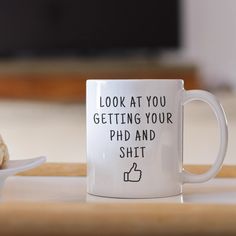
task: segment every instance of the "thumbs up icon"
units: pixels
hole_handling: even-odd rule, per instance
[[[128,172],[124,172],[124,181],[127,182],[139,182],[141,179],[142,175],[142,171],[138,169],[137,168],[137,163],[134,162],[131,168]]]

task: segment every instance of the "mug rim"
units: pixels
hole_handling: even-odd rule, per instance
[[[160,83],[164,85],[164,84],[168,84],[172,85],[176,84],[177,85],[181,88],[184,89],[184,80],[182,79],[87,79],[86,82],[86,87],[91,83],[105,84],[106,83],[112,84],[113,83],[117,83],[121,82],[125,84],[128,83],[137,83],[135,82],[144,83]]]
[[[124,83],[133,82],[144,82],[148,83],[151,82],[168,83],[180,83],[180,85],[183,89],[184,87],[184,80],[182,79],[87,79],[86,82],[86,86],[89,83],[93,82],[100,83],[113,83],[120,82]]]
[[[92,78],[93,79],[88,78],[88,79],[85,80],[88,81],[97,81],[95,82],[100,81],[123,81],[121,82],[130,81],[128,82],[133,81],[149,81],[147,82],[151,81],[170,82],[175,82],[179,81],[184,82],[184,80],[182,79],[133,79],[129,78],[125,79],[117,79],[119,78],[115,79],[117,78],[111,79],[98,79],[100,78],[96,79]]]

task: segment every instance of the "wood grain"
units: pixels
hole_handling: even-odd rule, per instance
[[[144,204],[62,204],[20,203],[22,204],[0,204],[0,221],[1,235],[7,236],[12,235],[16,236],[21,235],[48,235],[52,236],[69,235],[110,235],[146,235],[226,235],[236,235],[236,226],[235,222],[236,216],[236,205],[176,204],[154,204],[152,203]]]
[[[87,167],[85,163],[45,163],[40,166],[31,170],[19,173],[18,175],[25,176],[86,176],[86,169]]]
[[[115,63],[93,63],[89,62],[80,64],[79,62],[72,68],[63,69],[63,63],[57,65],[51,64],[54,69],[44,69],[50,67],[50,62],[42,66],[35,64],[37,63],[21,66],[26,69],[20,69],[16,63],[12,65],[8,65],[8,70],[4,69],[4,65],[0,64],[0,98],[41,100],[50,101],[85,101],[86,89],[86,80],[90,78],[97,79],[183,79],[185,82],[185,89],[196,89],[202,87],[195,68],[186,66],[172,67],[174,66],[159,66],[151,63],[147,64],[126,64],[124,63],[120,66]],[[32,67],[36,67],[36,70],[30,69]],[[15,66],[19,69],[14,69]]]
[[[17,99],[41,100],[48,101],[85,101],[85,96],[86,78],[78,74],[74,75],[48,74],[41,75],[33,74],[30,75],[26,74],[18,74],[20,75],[8,74],[4,75],[0,74],[0,98]]]
[[[46,163],[34,169],[25,172],[19,173],[19,175],[24,176],[86,176],[86,169],[87,167],[85,163]],[[224,165],[221,170],[218,174],[217,177],[218,177],[225,178],[223,177],[232,178],[236,178],[236,166],[230,165]],[[198,174],[205,172],[211,167],[207,165],[185,165],[184,168],[188,171]]]

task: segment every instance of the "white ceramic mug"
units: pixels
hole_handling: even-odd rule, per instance
[[[206,91],[196,90],[184,91],[183,80],[87,80],[87,96],[86,100],[87,112],[87,162],[88,166],[87,173],[87,189],[88,193],[100,196],[123,198],[147,198],[173,196],[182,193],[182,185],[185,183],[197,183],[206,181],[215,176],[220,169],[226,153],[228,138],[226,117],[222,108],[215,96]],[[183,105],[192,100],[200,100],[208,103],[214,112],[218,121],[220,133],[220,144],[218,154],[215,162],[207,172],[199,175],[190,173],[183,170]]]

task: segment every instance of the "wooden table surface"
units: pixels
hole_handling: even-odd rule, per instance
[[[87,167],[86,163],[46,163],[44,164],[31,170],[20,173],[17,175],[26,176],[86,176],[86,167]],[[221,177],[221,178],[225,177],[230,178],[228,177],[236,178],[236,166],[232,165],[224,165],[216,177]],[[210,167],[209,165],[184,165],[184,169],[193,173],[199,174],[204,172],[208,170]]]
[[[227,205],[169,204],[90,204],[24,204],[6,204],[0,205],[0,221],[1,235],[51,235],[122,235],[236,235],[236,205]]]
[[[230,204],[226,205],[222,204],[212,204],[148,203],[59,203],[19,203],[4,203],[0,204],[0,223],[1,235],[102,235],[207,235],[236,235],[236,205]],[[33,170],[22,173],[21,175],[28,176],[86,176],[86,164],[58,163],[47,163]],[[217,177],[236,177],[236,166],[224,166]],[[207,169],[209,166],[187,166],[186,169],[199,173]]]
[[[199,78],[196,68],[192,65],[179,65],[177,66],[165,64],[155,61],[146,60],[145,58],[141,59],[129,58],[117,59],[113,58],[101,59],[85,59],[79,58],[81,59],[70,59],[58,60],[54,59],[50,60],[43,59],[19,60],[10,60],[0,61],[0,98],[41,100],[48,101],[85,101],[86,85],[86,80],[90,78],[105,79],[183,79],[185,82],[185,89],[195,89],[203,87]]]

